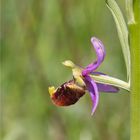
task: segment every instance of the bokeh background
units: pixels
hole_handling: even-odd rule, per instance
[[[2,140],[129,140],[130,126],[129,122],[130,118],[129,113],[130,109],[129,100],[129,93],[121,89],[118,94],[100,93],[100,103],[94,116],[90,116],[92,104],[88,93],[83,97],[74,105],[67,107],[57,107],[52,104],[48,92],[48,86],[54,85],[56,87],[72,78],[72,74],[70,69],[63,66],[61,62],[69,59],[82,66],[85,66],[96,58],[95,52],[93,50],[90,41],[91,36],[95,36],[101,39],[105,45],[107,54],[104,62],[98,70],[107,74],[121,79],[126,80],[126,71],[123,57],[114,21],[110,12],[107,8],[104,0],[21,0],[3,0],[1,8],[1,24],[1,47],[0,45],[1,58],[0,62],[1,68],[1,120],[1,134]],[[118,0],[118,2],[125,15],[125,10],[124,1]]]

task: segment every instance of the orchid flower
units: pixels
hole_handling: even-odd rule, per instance
[[[96,71],[97,69],[101,64],[104,60],[106,54],[104,45],[103,44],[100,40],[94,37],[92,37],[91,40],[91,42],[95,50],[97,58],[95,61],[84,68],[76,65],[73,62],[69,61],[65,61],[63,64],[72,68],[73,74],[73,79],[67,82],[66,82],[56,89],[53,87],[49,87],[49,92],[52,100],[55,105],[60,106],[68,106],[74,104],[84,95],[85,95],[86,91],[88,91],[91,97],[92,103],[93,104],[92,108],[92,112],[91,114],[93,115],[98,105],[99,101],[99,92],[102,92],[115,93],[119,91],[119,88],[113,85],[109,84],[100,83],[95,80],[94,80],[93,76],[106,76],[106,74],[99,72]]]

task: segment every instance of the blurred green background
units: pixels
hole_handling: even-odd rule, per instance
[[[1,136],[3,140],[128,140],[130,135],[129,124],[130,117],[129,114],[130,108],[129,93],[123,90],[120,90],[119,94],[100,93],[100,103],[94,116],[90,116],[92,104],[91,101],[90,96],[87,94],[83,97],[74,105],[67,107],[57,107],[52,104],[48,92],[48,86],[54,85],[56,87],[72,78],[71,70],[61,65],[62,61],[69,59],[82,66],[85,66],[94,60],[96,56],[91,46],[90,39],[93,35],[101,39],[105,45],[107,54],[104,62],[98,70],[107,74],[121,79],[126,80],[126,73],[125,66],[117,33],[114,21],[110,12],[105,5],[105,0],[23,0],[3,0],[1,10],[2,15],[1,38],[1,44],[0,48],[1,56],[1,100]],[[122,9],[124,9],[124,2],[120,0],[118,2]],[[122,11],[125,15],[125,10]]]

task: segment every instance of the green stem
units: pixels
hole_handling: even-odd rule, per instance
[[[132,25],[131,24],[129,28],[130,30],[130,40],[131,52],[132,66],[131,83],[131,140],[140,140],[140,0],[135,0],[134,3],[134,11],[135,21],[136,23]]]

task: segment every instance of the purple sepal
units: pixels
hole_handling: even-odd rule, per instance
[[[90,76],[86,75],[84,79],[87,89],[89,92],[92,100],[93,106],[92,107],[92,111],[91,115],[93,115],[97,107],[99,100],[99,95],[98,88],[95,82],[94,83],[94,79],[93,81]]]
[[[119,91],[119,88],[118,88],[114,86],[104,84],[98,83],[96,83],[98,88],[99,92],[103,92],[116,93]]]
[[[96,52],[97,58],[98,59],[94,62],[88,65],[82,72],[82,74],[83,76],[88,74],[92,72],[98,68],[103,61],[106,54],[105,51],[103,43],[98,39],[94,37],[92,37],[91,40],[91,42]]]
[[[103,92],[116,93],[119,91],[119,88],[111,85],[104,84],[98,83],[96,82],[99,92]],[[93,75],[107,75],[101,72],[92,72]]]

